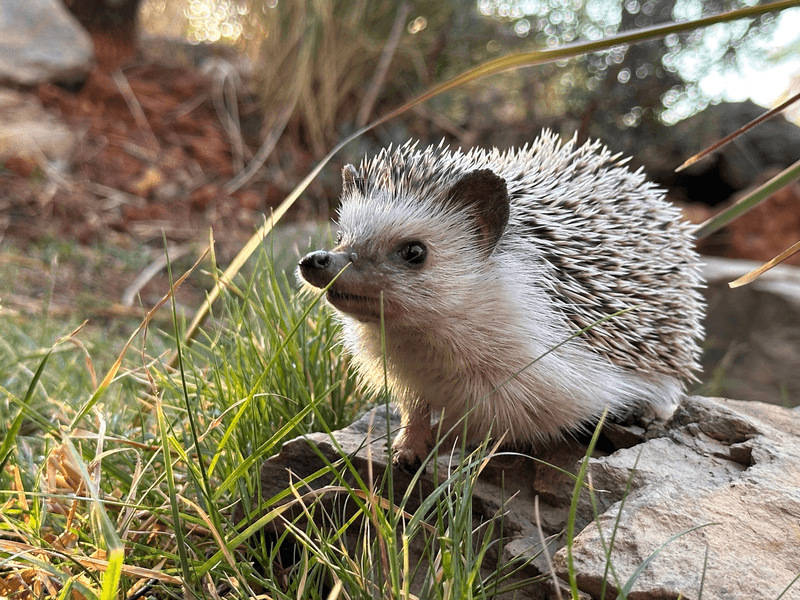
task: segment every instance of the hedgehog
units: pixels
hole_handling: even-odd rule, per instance
[[[546,444],[590,426],[605,411],[619,417],[648,406],[665,415],[679,403],[687,383],[696,380],[704,308],[698,262],[690,227],[657,186],[598,141],[561,143],[557,135],[547,131],[521,150],[451,150],[443,143],[420,150],[411,142],[344,168],[336,248],[308,253],[299,263],[298,274],[307,289],[327,288],[325,299],[341,318],[343,344],[363,382],[378,391],[388,383],[402,418],[393,446],[393,463],[410,472],[423,465],[439,434],[474,441],[490,434],[512,444]]]

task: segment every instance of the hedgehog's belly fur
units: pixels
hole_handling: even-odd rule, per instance
[[[596,419],[607,407],[611,414],[623,414],[638,403],[647,402],[665,407],[676,404],[682,393],[682,386],[676,378],[661,374],[638,372],[620,367],[590,350],[579,340],[571,340],[547,354],[553,343],[536,344],[527,339],[505,337],[500,345],[489,349],[473,340],[457,351],[448,345],[445,322],[434,336],[417,331],[386,326],[386,354],[388,382],[402,414],[406,417],[426,403],[433,412],[441,416],[441,431],[455,437],[463,432],[463,418],[468,410],[466,433],[470,442],[490,434],[512,444],[553,440]],[[361,377],[374,390],[384,387],[384,361],[381,350],[379,325],[362,323],[344,316],[344,339]],[[462,321],[458,326],[459,334],[476,328]],[[564,328],[559,341],[567,339],[572,332]],[[423,448],[414,448],[414,454],[423,456],[428,452]]]

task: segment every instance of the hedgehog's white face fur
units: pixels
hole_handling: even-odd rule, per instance
[[[336,298],[329,298],[333,306],[363,322],[378,322],[380,318],[380,298],[383,293],[384,318],[389,327],[411,326],[415,328],[435,327],[444,315],[462,313],[462,305],[482,282],[489,264],[483,260],[466,260],[476,254],[475,249],[480,240],[470,221],[464,220],[464,215],[453,209],[426,210],[426,205],[417,198],[381,199],[379,193],[369,199],[361,195],[349,198],[342,206],[338,222],[341,237],[337,249],[356,256],[342,277],[341,291],[370,298],[366,302],[358,303],[348,312],[348,301],[338,303]],[[452,281],[447,294],[442,294],[441,285],[444,277]]]
[[[490,431],[507,434],[510,441],[548,439],[586,423],[606,409],[624,413],[636,403],[673,404],[682,392],[681,380],[692,378],[696,367],[703,309],[697,263],[690,235],[677,210],[664,201],[662,193],[596,142],[575,148],[574,140],[562,145],[547,131],[531,147],[509,152],[474,150],[468,153],[431,147],[419,152],[410,143],[344,170],[344,189],[338,222],[341,237],[335,250],[311,253],[300,262],[300,275],[313,287],[324,287],[346,266],[330,288],[326,298],[342,317],[345,345],[366,382],[380,389],[384,380],[380,335],[382,314],[390,385],[397,397],[405,428],[395,444],[400,464],[414,468],[432,442],[428,419],[431,411],[441,413],[445,431],[469,410],[467,434],[476,438]]]

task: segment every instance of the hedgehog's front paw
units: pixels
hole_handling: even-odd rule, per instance
[[[411,475],[415,474],[422,466],[422,458],[407,448],[401,449],[395,447],[393,450],[392,461],[393,466],[402,472]]]
[[[405,427],[394,442],[392,450],[393,451],[392,462],[394,466],[398,468],[403,472],[409,474],[415,474],[420,468],[433,447],[433,438],[429,427],[425,427],[418,429],[411,427]]]

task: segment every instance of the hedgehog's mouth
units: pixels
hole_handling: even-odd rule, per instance
[[[340,291],[330,287],[326,294],[327,301],[338,310],[355,318],[361,321],[376,321],[380,320],[380,307],[379,302],[372,297],[352,294]]]
[[[372,302],[372,299],[366,296],[361,296],[338,291],[330,287],[326,295],[327,299],[332,302],[340,302],[347,303],[351,302],[360,303],[367,303]]]

